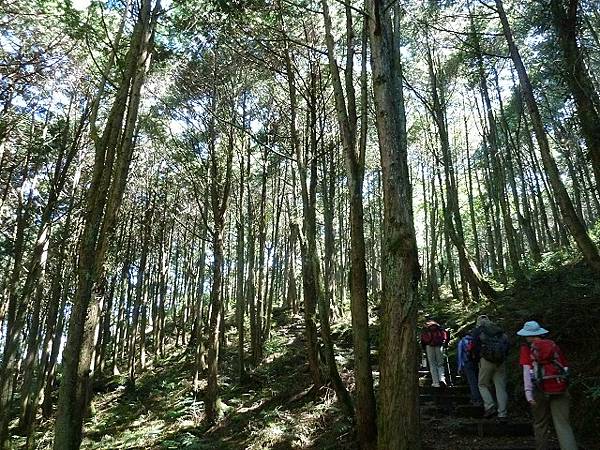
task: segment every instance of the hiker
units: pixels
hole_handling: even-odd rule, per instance
[[[540,326],[537,321],[527,321],[517,335],[525,337],[527,342],[521,346],[519,362],[522,367],[525,393],[526,398],[531,406],[533,417],[533,424],[537,450],[545,450],[549,448],[549,436],[551,432],[550,422],[552,419],[561,450],[577,450],[577,446],[573,432],[569,422],[570,397],[567,390],[568,386],[568,369],[567,362],[562,352],[555,342],[545,337],[548,331]]]
[[[446,387],[446,382],[445,369],[444,365],[445,361],[443,351],[449,340],[449,333],[434,320],[428,320],[425,325],[421,333],[421,345],[426,353],[429,367],[432,379],[432,387]]]
[[[484,407],[484,418],[490,418],[497,414],[500,419],[507,419],[507,405],[508,397],[506,387],[506,370],[505,361],[508,351],[508,338],[501,328],[491,321],[486,315],[478,316],[476,327],[472,332],[473,344],[472,352],[473,357],[479,364],[478,385]],[[495,402],[491,392],[492,382],[495,388],[497,403]]]
[[[467,332],[461,339],[458,344],[457,353],[457,368],[458,372],[463,374],[467,379],[470,392],[471,403],[476,406],[483,406],[483,401],[478,386],[478,366],[473,357],[472,358],[473,338],[471,332]]]

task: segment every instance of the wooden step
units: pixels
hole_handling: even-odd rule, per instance
[[[528,445],[524,445],[516,444],[518,445],[500,446],[486,446],[476,447],[472,449],[474,450],[536,450],[536,448],[535,444]],[[555,450],[555,448],[550,449]]]
[[[462,405],[469,404],[470,400],[469,396],[450,394],[443,394],[421,394],[419,397],[421,402],[433,402],[437,404],[450,405]]]
[[[484,411],[483,406],[475,406],[470,404],[468,405],[457,405],[455,409],[454,413],[456,417],[465,418],[482,418]]]
[[[487,446],[473,447],[472,450],[536,450],[536,447],[533,436],[531,439],[531,443],[523,443],[513,444],[502,446],[495,445]],[[555,443],[551,443],[547,450],[560,450],[560,445],[556,442]],[[588,450],[580,446],[578,450]]]
[[[531,423],[516,422],[512,421],[501,422],[494,419],[482,419],[477,421],[459,423],[455,430],[458,434],[467,435],[473,435],[481,437],[504,436],[516,437],[533,436],[533,429]]]
[[[469,390],[468,386],[462,385],[458,385],[448,386],[444,388],[437,388],[430,386],[420,386],[419,390],[421,394],[429,394],[434,395],[438,394],[443,395],[469,395]]]
[[[430,402],[431,403],[420,404],[420,411],[421,417],[425,419],[430,418],[439,418],[448,416],[452,414],[454,409],[451,405],[440,405]]]

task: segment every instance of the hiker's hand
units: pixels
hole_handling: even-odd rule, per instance
[[[536,405],[536,401],[534,400],[530,400],[529,403],[532,407]]]

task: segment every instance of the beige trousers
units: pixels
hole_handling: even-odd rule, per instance
[[[549,441],[551,433],[551,421],[553,422],[555,431],[558,438],[561,450],[577,450],[577,446],[573,432],[569,422],[570,397],[568,393],[549,396],[535,390],[534,395],[535,405],[532,405],[533,423],[537,450],[545,450],[549,449]]]
[[[506,388],[506,372],[505,363],[498,365],[483,358],[481,358],[479,365],[479,370],[478,387],[484,403],[484,407],[486,411],[496,407],[496,403],[492,394],[491,390],[493,382],[495,390],[497,402],[497,411],[499,417],[507,417],[507,404],[508,398]]]

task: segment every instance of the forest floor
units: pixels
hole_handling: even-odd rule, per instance
[[[165,359],[154,361],[138,379],[134,388],[125,384],[109,384],[107,392],[96,394],[93,403],[93,417],[85,424],[85,438],[81,449],[198,449],[327,449],[352,449],[352,424],[338,408],[333,390],[326,388],[316,392],[312,389],[304,352],[303,328],[301,318],[296,316],[275,327],[265,352],[266,356],[263,364],[249,374],[247,382],[241,385],[233,378],[236,365],[234,345],[230,345],[223,354],[220,382],[225,417],[214,427],[204,426],[202,391],[205,385],[200,385],[200,394],[195,394],[193,388],[193,357],[183,349],[173,349]],[[51,446],[52,432],[51,423],[45,423],[38,435],[38,448],[45,449]],[[22,441],[15,442],[18,449]]]
[[[241,385],[235,377],[236,357],[235,343],[228,345],[222,355],[221,396],[226,416],[215,426],[207,427],[203,421],[202,385],[198,394],[193,391],[193,357],[182,348],[171,348],[167,357],[152,361],[133,387],[113,381],[94,397],[93,416],[86,424],[83,449],[276,449],[355,449],[352,423],[337,406],[332,389],[312,390],[305,357],[302,319],[298,316],[289,317],[278,310],[274,315],[275,326],[265,350],[265,362],[249,374],[248,380]],[[511,336],[525,320],[536,319],[548,327],[570,357],[574,375],[572,388],[575,424],[587,450],[600,448],[600,356],[596,342],[600,342],[600,285],[595,276],[579,265],[566,265],[535,275],[503,293],[494,304],[449,305],[435,312],[453,329],[464,327],[480,313],[485,312],[503,324]],[[481,420],[465,406],[466,392],[462,386],[438,395],[423,386],[421,398],[424,449],[533,449],[529,417],[520,392],[516,358],[517,350],[509,358],[510,422],[506,424]],[[343,380],[353,390],[351,340],[351,331],[347,324],[334,328],[337,354]],[[50,448],[52,435],[52,423],[42,423],[37,437],[39,449]],[[377,382],[377,358],[374,350],[374,374]],[[13,448],[20,448],[23,440],[16,439]],[[374,326],[375,341],[378,329]]]

